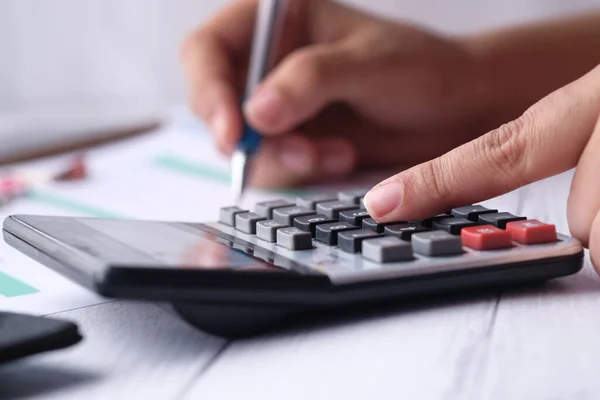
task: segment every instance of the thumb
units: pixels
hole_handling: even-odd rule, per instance
[[[439,214],[455,207],[468,205],[495,197],[536,181],[555,175],[575,167],[593,131],[600,103],[600,96],[592,88],[597,85],[590,84],[588,75],[551,94],[529,109],[519,118],[499,128],[440,157],[407,170],[382,182],[370,191],[365,198],[365,204],[372,217],[382,222],[398,220],[416,220]]]
[[[330,103],[342,99],[347,91],[356,84],[356,75],[351,74],[350,68],[355,69],[356,63],[351,62],[351,52],[345,44],[338,42],[321,44],[299,49],[287,56],[270,74],[251,96],[245,106],[245,112],[248,122],[256,129],[265,134],[273,134],[282,133],[293,130],[299,125],[315,116]]]

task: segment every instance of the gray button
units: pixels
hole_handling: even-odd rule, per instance
[[[277,230],[284,228],[288,228],[289,226],[284,224],[280,224],[279,222],[272,220],[265,220],[257,223],[257,227],[256,230],[258,238],[264,240],[268,242],[273,243],[277,241]]]
[[[296,205],[305,208],[315,210],[317,203],[332,201],[336,201],[337,199],[335,195],[319,194],[321,195],[304,196],[296,198]]]
[[[367,195],[367,191],[362,189],[353,190],[343,191],[338,193],[338,200],[343,202],[350,203],[357,205],[361,204],[361,200]]]
[[[220,217],[219,222],[225,225],[233,227],[235,224],[236,215],[242,213],[248,212],[248,210],[244,210],[235,206],[229,207],[221,208],[220,213]]]
[[[297,228],[285,228],[277,230],[277,244],[282,247],[292,250],[296,251],[301,250],[307,250],[312,249],[312,237],[310,233],[301,231]]]
[[[331,218],[338,218],[340,212],[348,210],[356,209],[356,205],[347,202],[335,201],[328,202],[318,203],[316,207],[317,212]]]
[[[282,199],[277,200],[269,201],[257,203],[255,206],[255,213],[270,219],[274,218],[273,217],[273,211],[278,208],[289,207],[296,205],[289,201]]]
[[[259,221],[265,220],[265,218],[261,216],[254,213],[247,212],[245,213],[241,213],[236,215],[236,220],[235,225],[236,229],[242,232],[249,234],[256,234],[256,226]]]
[[[431,232],[419,233],[412,235],[412,245],[415,253],[431,257],[438,256],[447,256],[459,254],[463,253],[462,245],[460,237],[444,231],[433,231]]]
[[[313,215],[317,213],[312,210],[306,208],[300,207],[294,206],[296,207],[290,207],[275,209],[273,212],[273,219],[281,224],[285,224],[289,226],[293,226],[294,218],[309,215]]]
[[[375,262],[382,263],[408,261],[414,259],[412,247],[411,243],[400,239],[396,237],[382,237],[363,241],[362,248],[362,253],[364,258]]]

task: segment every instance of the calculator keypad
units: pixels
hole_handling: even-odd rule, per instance
[[[361,207],[365,191],[346,191],[335,196],[322,195],[298,197],[295,203],[284,200],[257,203],[254,212],[234,207],[221,208],[219,223],[223,228],[237,233],[240,238],[254,243],[258,240],[271,251],[278,249],[286,250],[285,257],[293,257],[294,252],[313,250],[303,256],[307,262],[328,270],[355,265],[370,266],[401,265],[422,262],[434,263],[438,260],[457,259],[473,262],[473,258],[466,257],[475,254],[479,257],[493,257],[496,252],[557,242],[559,238],[554,225],[478,205],[459,207],[442,214],[418,221],[398,221],[382,223],[373,219],[365,209]]]

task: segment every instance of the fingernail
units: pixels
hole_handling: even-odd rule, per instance
[[[282,116],[285,111],[285,102],[279,91],[269,88],[265,88],[259,90],[251,97],[246,106],[246,112],[253,119],[263,124],[275,127],[282,121]]]
[[[305,146],[295,142],[290,142],[282,146],[280,154],[280,159],[282,164],[285,169],[301,174],[310,172],[312,169],[313,158],[310,153],[310,149]]]
[[[364,202],[366,207],[375,219],[384,217],[398,207],[401,203],[403,192],[403,186],[399,181],[395,181],[373,188],[365,197]]]

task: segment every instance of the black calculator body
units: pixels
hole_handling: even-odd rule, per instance
[[[363,205],[364,192],[345,192],[334,195],[321,195],[299,198],[295,201],[279,200],[257,203],[252,211],[225,206],[216,222],[170,222],[22,215],[13,215],[4,220],[3,235],[7,243],[37,261],[105,297],[163,303],[198,328],[220,336],[237,337],[261,333],[294,314],[401,301],[411,298],[485,289],[552,279],[576,273],[582,268],[584,252],[580,241],[556,231],[553,225],[476,205],[460,207],[422,221],[399,221],[383,225],[370,217]]]

